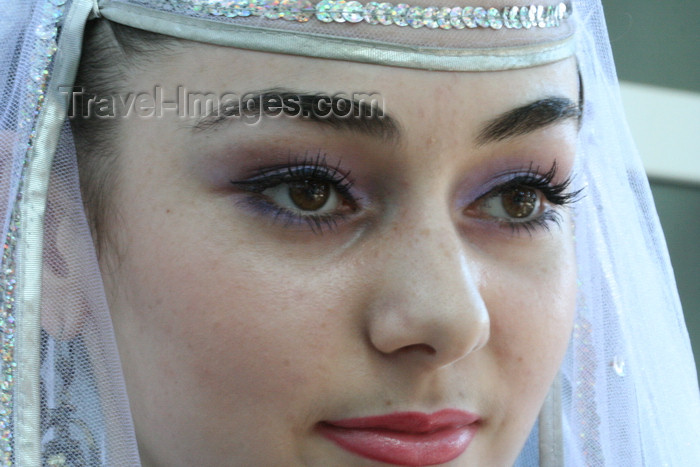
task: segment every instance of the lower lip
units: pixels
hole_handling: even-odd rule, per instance
[[[318,425],[321,434],[346,450],[369,459],[396,465],[409,466],[422,466],[439,464],[451,461],[461,455],[468,447],[478,428],[477,424],[473,423],[465,426],[452,426],[425,433],[414,433],[375,428],[345,428],[325,423]]]

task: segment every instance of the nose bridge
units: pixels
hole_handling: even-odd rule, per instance
[[[388,252],[385,258],[381,258],[383,271],[381,289],[372,314],[370,336],[375,347],[386,355],[402,350],[428,360],[434,367],[447,365],[482,347],[488,339],[490,322],[486,306],[480,294],[474,264],[468,256],[468,249],[449,216],[427,214],[420,221],[406,222],[394,238],[392,247],[384,250]]]

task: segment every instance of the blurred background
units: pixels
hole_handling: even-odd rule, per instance
[[[667,242],[695,356],[696,366],[700,368],[700,0],[602,0],[629,125],[643,159]]]

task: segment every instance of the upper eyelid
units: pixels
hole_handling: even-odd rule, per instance
[[[297,177],[303,175],[311,177],[314,176],[330,176],[341,175],[343,179],[348,177],[347,176],[334,168],[325,166],[300,165],[298,166],[287,166],[272,168],[262,169],[255,178],[260,178],[280,176],[284,176]]]
[[[315,178],[332,184],[336,187],[342,187],[349,190],[353,183],[349,178],[349,174],[345,174],[331,168],[324,167],[320,168],[305,167],[312,170],[310,173],[304,173],[304,168],[294,167],[284,167],[276,169],[266,169],[261,173],[245,180],[237,181],[231,180],[231,183],[237,186],[254,185],[254,184],[267,185],[271,187],[279,184],[307,178]]]
[[[527,174],[520,172],[507,172],[509,173],[499,175],[487,183],[482,192],[472,200],[476,201],[484,199],[497,195],[511,187],[521,185],[528,186],[532,184],[543,185],[547,181],[538,174]]]
[[[302,153],[288,153],[288,161],[258,168],[250,179],[252,180],[276,175],[285,172],[289,174],[298,175],[301,171],[310,170],[310,175],[314,175],[318,174],[325,175],[343,175],[343,179],[348,178],[350,172],[342,169],[342,159],[340,159],[334,164],[328,163],[327,154],[319,149],[313,156],[309,151]]]
[[[547,171],[542,171],[540,166],[535,166],[534,162],[530,162],[529,166],[514,170],[510,170],[498,174],[489,181],[483,192],[474,199],[475,201],[491,195],[498,190],[506,189],[514,185],[521,185],[530,186],[537,189],[547,189],[559,198],[564,204],[578,200],[578,198],[583,189],[581,189],[571,192],[567,192],[573,181],[575,176],[573,173],[565,174],[567,178],[555,183],[554,180],[560,178],[560,167],[555,159],[550,167]]]
[[[354,181],[349,178],[350,172],[343,173],[337,167],[329,166],[324,162],[321,166],[317,163],[293,165],[280,165],[258,169],[258,174],[245,180],[238,181],[230,180],[231,184],[238,187],[246,187],[245,190],[262,196],[264,191],[279,185],[309,178],[313,178],[326,183],[330,183],[337,194],[355,206],[359,206],[365,197],[353,191]],[[308,169],[310,173],[304,173]]]
[[[510,187],[521,185],[527,187],[537,190],[544,196],[543,202],[550,204],[553,210],[567,207],[578,201],[583,190],[581,189],[571,192],[566,191],[572,180],[571,175],[565,180],[556,184],[549,184],[546,186],[541,186],[545,180],[539,180],[540,186],[533,186],[532,181],[531,184],[519,182],[517,177],[507,182],[493,187],[485,193],[474,199],[470,205],[481,203],[498,196],[502,194]]]

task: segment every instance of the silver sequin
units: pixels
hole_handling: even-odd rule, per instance
[[[424,27],[443,30],[468,28],[513,29],[548,28],[560,26],[563,20],[569,17],[570,6],[563,2],[553,6],[534,5],[521,7],[506,7],[502,9],[478,7],[438,7],[434,6],[420,7],[401,3],[396,5],[386,2],[381,3],[374,1],[364,4],[356,0],[322,0],[314,5],[310,0],[236,0],[220,2],[208,0],[159,0],[170,11],[186,11],[196,14],[227,18],[243,18],[253,16],[263,16],[269,19],[284,19],[290,21],[306,22],[314,16],[319,21],[329,23],[355,23],[364,22],[375,25],[394,25],[402,27],[409,26],[416,28]],[[55,30],[43,29],[37,32],[46,37],[55,36]],[[65,0],[51,0],[57,2]]]

